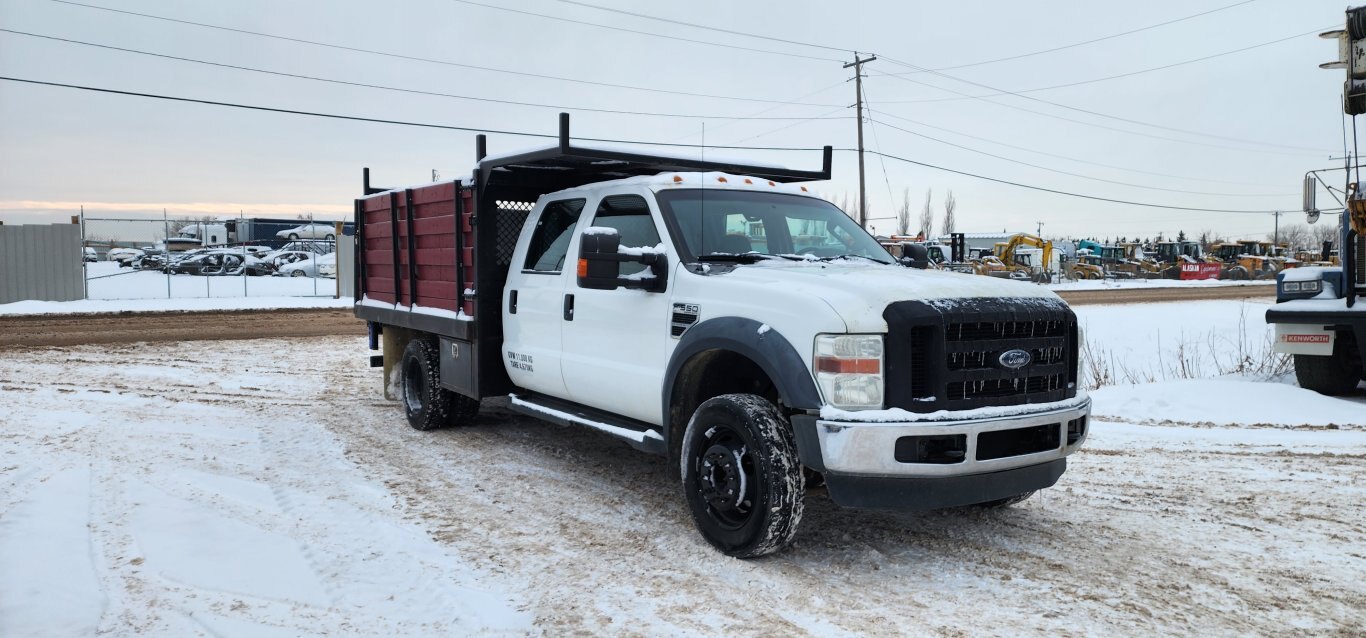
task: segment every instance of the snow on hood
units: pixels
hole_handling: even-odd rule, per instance
[[[888,304],[910,300],[925,301],[941,309],[953,308],[958,300],[977,298],[1015,298],[1024,303],[1063,303],[1055,293],[1039,285],[999,278],[871,263],[860,260],[810,261],[800,262],[774,259],[751,266],[741,266],[726,274],[719,276],[763,286],[779,286],[793,294],[822,298],[843,318],[850,332],[885,332],[887,327],[882,315]]]

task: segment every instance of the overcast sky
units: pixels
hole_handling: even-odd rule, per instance
[[[1301,223],[1299,186],[1304,171],[1341,164],[1344,125],[1338,101],[1344,73],[1315,68],[1336,57],[1336,44],[1307,33],[1341,26],[1344,4],[1329,1],[1257,0],[962,2],[721,2],[637,3],[597,0],[584,2],[661,18],[657,21],[558,0],[400,0],[394,2],[87,0],[93,4],[157,16],[517,73],[488,71],[312,45],[41,0],[0,0],[0,28],[236,66],[401,89],[547,105],[521,106],[360,87],[239,70],[0,32],[0,76],[269,107],[487,129],[555,133],[557,112],[569,111],[574,136],[716,145],[853,148],[856,142],[851,71],[841,67],[857,51],[881,56],[866,66],[866,147],[902,158],[1044,188],[1120,200],[1199,208],[1291,211],[1281,223]],[[89,216],[229,214],[340,217],[359,193],[361,168],[369,165],[378,183],[394,185],[465,176],[473,165],[473,133],[287,115],[0,81],[0,222],[29,223],[64,220],[84,205]],[[917,215],[929,188],[938,220],[945,192],[954,191],[960,231],[1034,230],[1040,221],[1046,236],[1147,236],[1211,229],[1228,238],[1270,233],[1274,218],[1268,213],[1202,213],[1087,200],[1006,185],[867,155],[867,186],[872,226],[887,233],[907,188]],[[857,196],[857,160],[853,152],[835,153],[834,179],[815,188],[836,201]],[[716,155],[819,169],[819,152],[715,150]],[[947,69],[1060,47],[1208,12],[1204,15],[1060,51]],[[535,138],[491,135],[491,153],[544,144]],[[1248,50],[1117,79],[1090,82],[1286,39]],[[804,45],[701,29],[684,23],[776,38]],[[972,99],[1004,91],[1028,93]]]

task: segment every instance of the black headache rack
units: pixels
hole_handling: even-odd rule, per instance
[[[758,177],[781,183],[828,180],[831,176],[832,146],[824,146],[821,171],[804,171],[771,166],[658,155],[571,145],[568,113],[560,113],[557,145],[511,155],[488,157],[486,135],[476,135],[476,165],[471,182],[455,182],[457,218],[465,190],[472,193],[473,264],[451,264],[463,273],[472,266],[474,287],[462,296],[474,304],[473,322],[417,314],[404,310],[355,305],[356,316],[367,321],[437,334],[474,354],[464,358],[470,367],[458,375],[467,382],[451,388],[477,398],[507,394],[514,390],[501,361],[501,300],[515,246],[523,226],[536,201],[544,194],[604,181],[671,172],[720,172]],[[357,243],[357,298],[364,294],[363,279],[365,268],[360,239]],[[395,190],[370,186],[368,167],[364,172],[364,193],[366,197]],[[358,234],[362,227],[360,199],[356,202]],[[395,253],[403,251],[403,246],[395,242]],[[463,254],[458,240],[455,256]]]

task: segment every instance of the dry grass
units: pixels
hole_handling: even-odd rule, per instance
[[[1083,382],[1090,391],[1107,385],[1149,383],[1168,380],[1204,378],[1227,375],[1271,377],[1288,373],[1293,369],[1290,355],[1272,352],[1272,337],[1249,338],[1245,313],[1240,312],[1238,331],[1232,336],[1212,330],[1202,339],[1183,338],[1170,350],[1163,341],[1159,332],[1156,346],[1157,362],[1152,365],[1132,365],[1115,356],[1114,352],[1087,338],[1081,345],[1084,368]]]

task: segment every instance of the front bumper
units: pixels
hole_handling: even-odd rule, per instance
[[[1079,397],[1045,411],[974,419],[900,422],[838,421],[814,418],[804,424],[795,420],[800,447],[817,454],[804,454],[803,463],[824,473],[833,500],[840,505],[855,507],[891,507],[903,509],[929,509],[985,502],[1051,486],[1066,468],[1065,457],[1079,449],[1089,432],[1090,397]],[[898,440],[914,441],[921,437],[958,437],[965,445],[957,461],[907,462],[898,459]],[[1055,441],[1042,448],[1038,441]],[[1018,432],[1021,441],[1010,440]],[[1074,431],[1069,439],[1069,424]]]

